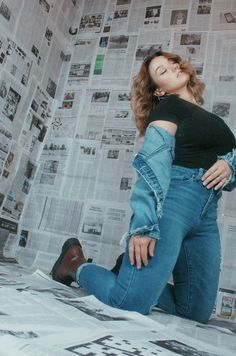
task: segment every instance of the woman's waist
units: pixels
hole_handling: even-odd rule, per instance
[[[176,176],[174,175],[179,174],[184,176],[187,178],[191,178],[200,182],[207,169],[199,167],[193,168],[195,167],[186,167],[179,165],[177,165],[173,164],[171,170],[171,176]]]

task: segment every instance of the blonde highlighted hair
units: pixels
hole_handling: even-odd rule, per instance
[[[205,102],[204,101],[202,96],[205,86],[203,82],[197,78],[196,70],[192,66],[191,64],[181,58],[179,55],[167,52],[159,51],[145,58],[141,67],[133,82],[131,92],[131,105],[134,115],[136,126],[141,136],[145,134],[146,129],[149,123],[148,119],[150,112],[158,105],[159,99],[153,94],[157,88],[156,84],[153,81],[149,73],[149,65],[153,58],[160,56],[163,56],[179,64],[181,70],[189,74],[189,81],[187,87],[192,94],[198,104],[201,105]]]

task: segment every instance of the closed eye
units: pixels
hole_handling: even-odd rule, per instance
[[[166,73],[167,70],[166,69],[159,74],[162,75],[165,73]]]

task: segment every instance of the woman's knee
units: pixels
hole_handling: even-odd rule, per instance
[[[199,306],[195,307],[192,307],[190,310],[186,308],[176,308],[177,315],[181,316],[188,319],[196,321],[200,323],[207,323],[211,316],[213,307],[211,306]]]
[[[150,296],[148,297],[144,295],[144,290],[136,291],[138,290],[130,289],[129,289],[125,291],[124,290],[122,296],[120,293],[116,293],[116,288],[114,288],[110,295],[109,302],[109,304],[113,307],[124,310],[133,311],[140,313],[144,315],[148,315],[150,312],[152,308],[156,303],[156,299],[155,301],[151,300]]]

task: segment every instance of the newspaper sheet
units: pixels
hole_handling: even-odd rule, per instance
[[[92,38],[86,39],[77,39],[74,45],[73,55],[71,61],[70,69],[68,79],[68,85],[84,85],[88,81],[91,71],[91,64],[95,49],[96,39]]]
[[[234,0],[227,0],[223,1],[218,0],[214,1],[214,5],[212,13],[212,20],[211,29],[220,31],[225,30],[235,30],[236,28],[236,4]]]
[[[174,35],[173,44],[173,52],[177,53],[184,58],[185,58],[193,65],[196,70],[199,77],[201,77],[203,70],[206,50],[207,42],[207,36],[205,32],[178,32],[176,31]]]
[[[139,0],[135,1],[132,1],[132,4],[130,10],[128,28],[128,32],[138,32],[140,28],[141,30],[145,30],[153,28],[158,29],[159,27],[160,21],[160,17],[162,13],[163,9],[162,0],[157,1],[155,0],[148,0],[146,1]]]
[[[78,123],[78,113],[80,109],[83,94],[82,90],[69,88],[64,91],[62,100],[54,114],[49,130],[48,137],[62,137],[73,138],[75,134],[76,127]]]
[[[80,23],[79,28],[79,34],[88,33],[98,33],[101,31],[107,6],[108,0],[89,0],[84,2],[83,12]]]
[[[11,132],[14,139],[17,140],[19,136],[20,132],[22,128],[22,121],[20,113],[21,112],[26,93],[26,92],[21,83],[17,82],[13,76],[4,71],[1,72],[0,87],[0,114],[1,112],[0,122],[5,128]]]
[[[100,46],[96,56],[94,69],[93,74],[91,81],[91,85],[97,86],[101,85],[114,86],[118,87],[120,86],[125,87],[129,86],[130,78],[130,69],[132,65],[133,60],[133,56],[136,45],[137,39],[137,35],[132,35],[122,33],[103,37],[101,37],[100,42]]]
[[[22,154],[20,161],[19,167],[17,171],[15,176],[12,181],[4,202],[2,209],[2,214],[16,220],[20,219],[24,206],[25,201],[30,190],[35,174],[37,166],[33,162],[29,160],[28,155]],[[14,153],[11,154],[14,156]]]
[[[50,51],[50,47],[53,35],[51,28],[47,27],[48,18],[51,7],[48,0],[32,1],[27,0],[23,2],[23,5],[17,28],[16,36],[16,40],[23,43],[24,47],[30,53],[34,59],[35,63],[34,73],[37,74],[38,78],[42,75],[42,71],[46,64],[47,58]]]
[[[10,33],[15,33],[17,24],[18,24],[18,15],[21,14],[21,10],[23,3],[21,0],[6,0],[1,2],[0,9],[0,24],[1,28]]]
[[[137,313],[120,310],[105,305],[92,296],[82,296],[83,292],[77,288],[69,288],[51,280],[39,270],[31,275],[26,275],[17,267],[14,273],[12,266],[7,269],[4,265],[3,275],[0,281],[0,298],[1,328],[0,332],[1,352],[3,349],[6,355],[21,355],[22,350],[24,355],[65,355],[73,353],[80,355],[91,353],[99,356],[105,352],[115,355],[130,355],[137,354],[145,356],[150,355],[169,355],[173,353],[184,355],[232,356],[235,337],[226,327],[212,324],[201,324],[175,317],[157,313],[150,318]],[[224,332],[229,344],[215,346],[212,342],[206,343],[202,330],[212,339],[213,335],[217,341]],[[6,277],[10,270],[11,279]],[[161,324],[158,319],[157,315],[163,320]]]
[[[166,0],[164,6],[162,10],[162,27],[167,28],[182,29],[186,29],[187,26],[189,21],[190,6],[191,4],[192,3],[187,0]]]
[[[159,29],[158,34],[156,30],[150,30],[146,31],[140,31],[138,38],[137,46],[135,50],[135,56],[132,69],[132,80],[138,72],[142,63],[145,58],[160,50],[164,51],[168,51],[169,49],[170,44],[172,35],[170,30],[160,30]]]
[[[39,163],[39,168],[36,175],[35,179],[34,190],[38,193],[45,194],[58,195],[58,190],[61,190],[63,181],[65,177],[66,166],[71,146],[71,140],[67,138],[62,138],[50,138],[46,139],[44,143],[42,152]]]
[[[16,262],[15,258],[15,249],[16,245],[15,242],[17,234],[18,228],[18,227],[17,223],[11,221],[3,218],[0,218],[0,261],[3,262]]]
[[[210,27],[212,10],[213,1],[211,0],[193,0],[192,2],[192,6],[189,15],[189,30],[194,31],[200,29],[203,31],[208,31]]]

